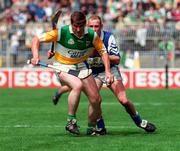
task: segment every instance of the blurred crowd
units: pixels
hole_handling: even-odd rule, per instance
[[[180,0],[0,0],[0,21],[6,22],[6,23],[10,24],[15,22],[21,24],[25,24],[28,22],[46,22],[50,21],[52,14],[54,14],[56,10],[60,9],[65,12],[65,17],[69,15],[72,11],[77,10],[81,10],[88,15],[95,14],[95,13],[103,17],[105,23],[110,24],[128,23],[141,22],[145,22],[158,23],[162,24],[169,21],[178,22],[180,21]]]
[[[0,47],[1,53],[5,52],[8,46],[10,46],[10,52],[13,57],[13,64],[16,64],[17,58],[19,54],[20,50],[29,50],[31,46],[31,40],[34,35],[38,35],[50,29],[51,29],[51,22],[52,16],[59,8],[62,12],[60,22],[60,24],[69,24],[70,20],[69,19],[71,13],[76,10],[80,10],[84,12],[88,17],[93,14],[97,14],[102,17],[104,24],[105,29],[113,31],[118,36],[117,40],[120,47],[120,50],[124,51],[129,50],[157,50],[159,42],[164,41],[165,37],[168,39],[174,39],[175,50],[180,50],[179,36],[180,34],[180,0],[0,0],[0,43],[1,43]],[[46,50],[47,45],[43,45],[41,50]],[[10,39],[10,45],[8,44],[7,39]],[[150,37],[152,41],[148,41],[148,37]]]

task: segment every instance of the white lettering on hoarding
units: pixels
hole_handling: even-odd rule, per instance
[[[39,82],[40,86],[46,87],[50,85],[51,85],[52,81],[50,72],[44,72],[39,75],[40,81]]]
[[[139,73],[136,73],[136,77],[135,82],[137,87],[146,87],[147,85],[147,80],[146,79],[147,73],[143,72]]]
[[[6,74],[2,72],[0,72],[0,86],[2,86],[6,84],[7,80]]]
[[[147,78],[149,79],[147,81],[149,86],[152,87],[158,87],[160,84],[159,75],[160,74],[156,72],[153,72],[149,73]]]
[[[179,87],[180,89],[180,73],[179,71],[176,75],[175,73],[174,81],[178,88]]]
[[[59,81],[57,76],[54,74],[53,73],[52,80],[53,84],[56,86],[60,86],[61,85]]]
[[[140,72],[135,72],[135,87],[148,88],[160,88],[165,87],[166,83],[166,73],[158,71],[146,72],[148,71],[142,71]],[[172,88],[180,87],[180,73],[178,72],[169,72],[168,75],[168,83],[169,87],[174,87]]]
[[[166,74],[164,73],[161,74],[161,80],[162,78],[161,82],[162,86],[165,86],[166,84]]]
[[[38,80],[39,82],[38,77],[38,72],[28,72],[27,75],[27,81],[26,81],[28,86],[34,87],[38,85]]]
[[[172,86],[174,82],[173,78],[173,74],[172,73],[168,73],[168,85],[171,86]],[[161,85],[164,86],[166,85],[166,73],[162,73],[161,76],[161,80],[160,78],[161,82]]]
[[[56,87],[60,86],[60,83],[53,71],[35,70],[24,70],[26,71],[20,70],[13,70],[13,75],[11,70],[0,70],[0,86],[3,87],[7,87],[12,85],[14,88],[17,87]],[[120,73],[122,74],[123,82],[124,85],[129,87],[129,83],[131,88],[164,88],[166,83],[166,75],[164,71],[165,70],[159,69],[161,70],[154,70],[150,69],[152,70],[125,70],[127,71]],[[169,88],[180,88],[180,72],[177,70],[169,70],[168,79]],[[10,79],[9,77],[10,74]],[[12,74],[12,79],[11,77]],[[133,80],[135,81],[130,81]]]
[[[24,71],[20,72],[14,72],[14,86],[17,87],[49,87],[53,85],[54,86],[60,86],[60,83],[57,78],[55,74],[51,72],[48,71],[44,72],[29,71],[27,72]]]
[[[14,75],[14,82],[15,86],[17,86],[24,87],[25,85],[25,72],[15,72]]]
[[[173,78],[173,73],[168,73],[168,82],[169,86],[171,86],[175,83],[176,84]],[[164,72],[164,74],[165,74],[165,73]],[[176,75],[176,74],[175,73],[175,75]]]
[[[127,74],[123,73],[121,73],[121,74],[123,81],[122,81],[125,86],[126,86],[128,82],[128,78]]]

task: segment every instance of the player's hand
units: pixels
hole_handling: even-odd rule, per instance
[[[114,81],[114,75],[108,72],[107,74],[106,72],[106,84],[107,86],[111,85]]]
[[[32,66],[33,65],[37,65],[39,61],[39,58],[32,58],[31,61]]]
[[[50,59],[56,54],[50,50],[47,52],[48,59]]]

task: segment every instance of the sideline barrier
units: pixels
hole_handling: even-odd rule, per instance
[[[21,69],[23,68],[1,68],[0,71],[0,87],[3,88],[54,88],[60,86],[60,84],[56,76],[52,70],[50,70],[39,68]],[[166,79],[165,69],[161,68],[163,69],[140,69],[134,70],[124,69],[120,69],[122,74],[123,80],[123,82],[126,88],[130,88],[137,89],[135,88],[144,89],[162,89],[166,87]],[[169,89],[180,89],[180,71],[179,69],[171,68],[173,69],[169,69],[168,78]]]

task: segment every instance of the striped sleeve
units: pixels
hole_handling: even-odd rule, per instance
[[[107,51],[108,49],[108,54],[111,55],[120,56],[119,50],[114,36],[111,34],[111,36],[109,38],[108,42],[108,46]]]

